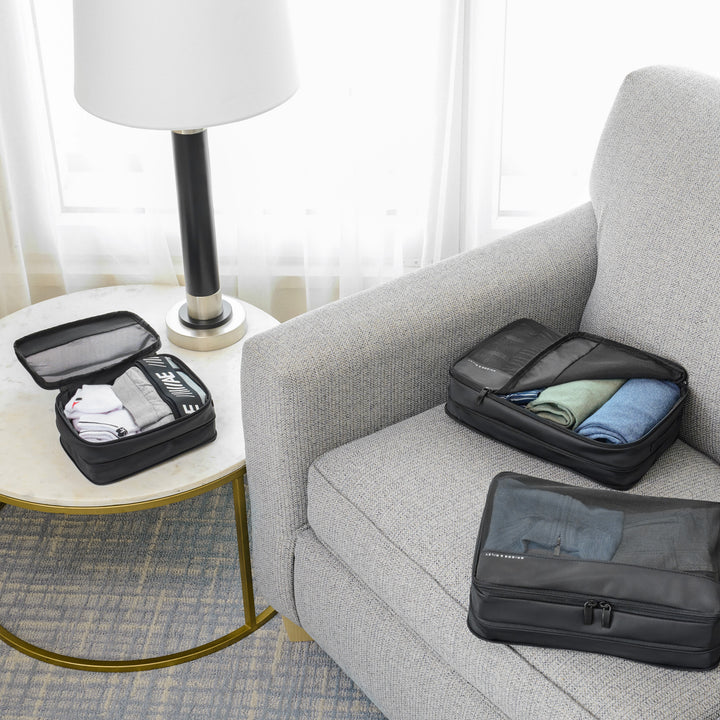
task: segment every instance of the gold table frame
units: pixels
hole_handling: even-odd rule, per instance
[[[231,645],[254,632],[276,615],[276,611],[269,606],[257,616],[256,612],[251,567],[246,497],[244,484],[245,468],[244,462],[240,467],[225,476],[196,488],[161,498],[117,505],[73,507],[35,503],[0,495],[0,510],[6,505],[59,514],[112,514],[136,511],[167,505],[194,497],[232,482],[235,519],[242,587],[245,624],[233,631],[203,645],[175,653],[138,660],[103,660],[87,659],[59,654],[27,642],[0,625],[0,640],[24,654],[51,664],[78,670],[108,672],[129,672],[154,669],[176,665],[208,655]]]

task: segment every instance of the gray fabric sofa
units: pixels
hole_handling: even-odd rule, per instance
[[[481,338],[513,319],[529,316],[564,333],[579,327],[672,358],[687,367],[691,388],[680,438],[630,492],[720,501],[720,332],[720,81],[676,68],[652,67],[629,74],[619,93],[598,146],[588,204],[506,238],[301,316],[247,342],[242,363],[243,410],[252,523],[254,569],[260,593],[281,613],[303,627],[392,720],[447,720],[475,718],[714,719],[720,717],[720,670],[684,672],[595,654],[484,642],[471,634],[466,625],[472,555],[488,485],[495,473],[511,470],[578,485],[598,486],[583,476],[502,445],[452,421],[443,410],[449,366]]]

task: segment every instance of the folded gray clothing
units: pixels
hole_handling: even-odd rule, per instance
[[[139,368],[131,367],[113,383],[113,390],[124,406],[131,414],[141,431],[145,431],[159,427],[174,420],[174,415],[169,405],[164,401],[150,381]]]
[[[708,508],[698,507],[663,510],[655,512],[626,513],[622,539],[611,561],[660,569],[702,574],[718,580],[718,530],[720,526],[720,509],[715,507]]]
[[[597,507],[590,507],[568,495],[548,490],[529,488],[519,481],[509,481],[497,489],[494,495],[490,527],[483,550],[522,554],[568,557],[586,560],[609,561],[615,553],[621,541],[623,529],[623,512]]]

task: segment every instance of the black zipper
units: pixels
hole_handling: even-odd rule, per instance
[[[676,383],[683,390],[687,384],[687,372],[682,368],[655,354],[627,346],[601,337],[586,333],[576,332],[563,336],[541,351],[518,370],[499,388],[479,388],[471,386],[474,390],[485,393],[492,392],[499,394],[505,394],[525,375],[544,358],[569,341],[576,339],[581,339],[596,343],[594,347],[585,354],[592,352],[600,345],[604,345],[621,350],[629,355],[645,360],[650,359],[666,370],[671,377],[663,378]],[[453,371],[454,365],[450,370],[450,375],[460,382],[467,384],[463,379],[456,376]],[[572,365],[581,358],[577,358]],[[560,372],[565,372],[567,367]]]
[[[703,656],[709,652],[714,652],[718,646],[711,648],[688,646],[681,646],[674,644],[659,643],[650,641],[618,639],[610,635],[604,639],[613,641],[624,647],[634,647],[659,651],[671,652],[675,655],[682,654],[697,657],[698,655]],[[483,620],[478,623],[485,627],[498,630],[515,631],[519,629],[524,629],[536,635],[552,636],[557,637],[558,631],[554,629],[518,625],[514,623],[506,623]],[[569,630],[563,630],[562,635],[566,637],[574,637],[580,639],[586,639],[587,635],[577,631]],[[675,663],[667,663],[671,665],[678,665]]]
[[[545,357],[569,341],[576,339],[581,339],[595,342],[595,346],[586,352],[582,357],[592,352],[600,345],[605,345],[620,350],[643,360],[649,359],[655,362],[666,370],[670,371],[671,377],[666,378],[681,387],[687,383],[687,374],[684,368],[670,363],[664,358],[652,353],[644,351],[588,333],[574,332],[563,336],[538,354],[512,376],[500,389],[495,391],[499,394],[504,394],[521,378],[526,374]],[[566,371],[568,367],[582,358],[578,358],[562,370],[560,374]]]
[[[483,583],[474,578],[473,585],[482,595],[511,599],[526,599],[577,607],[582,610],[584,625],[590,625],[594,623],[596,609],[600,611],[600,620],[602,627],[611,628],[613,613],[619,612],[671,620],[701,623],[715,619],[716,615],[654,605],[637,601],[623,600],[618,601],[600,598],[590,598],[585,594],[566,591],[551,591],[543,589],[535,589],[501,586]]]
[[[548,448],[554,453],[560,454],[577,461],[578,456],[573,452],[550,443],[535,435],[526,432],[494,418],[493,422],[499,423],[517,432]],[[602,443],[589,439],[567,430],[559,426],[555,427],[551,425],[553,429],[561,431],[570,438],[575,439],[586,444],[591,444],[595,447],[600,446],[605,447],[611,452],[619,452],[635,443],[620,445],[611,445]],[[594,464],[617,474],[636,472],[636,466],[619,468],[612,464],[594,460]],[[506,402],[516,410],[520,410],[509,401],[505,401],[500,398],[493,397],[493,400],[505,403]],[[647,435],[637,442],[646,441]],[[538,421],[544,422],[543,418],[537,418]]]
[[[201,425],[179,435],[174,435],[172,440],[176,442],[180,442],[189,435],[201,435],[202,432],[214,424],[215,420],[214,418]],[[97,469],[105,466],[110,466],[117,462],[117,459],[104,461],[88,463]],[[167,426],[161,426],[145,433],[137,434],[133,436],[128,436],[128,440],[142,436],[143,437],[150,433],[162,430]],[[97,447],[100,445],[82,441],[89,446]],[[206,439],[202,444],[211,441]],[[184,449],[177,453],[184,452]],[[199,447],[199,445],[192,448]]]
[[[174,419],[171,423],[130,435],[125,428],[119,428],[118,433],[118,440],[130,440],[138,438],[146,438],[154,433],[167,432],[168,425],[172,424],[175,432],[189,422],[205,409],[208,403],[207,400],[205,404],[199,411],[190,415],[181,416]],[[67,427],[72,428],[73,436],[82,443],[91,447],[98,447],[103,443],[94,443],[86,440],[80,437],[71,422],[63,416],[63,419]],[[173,435],[173,439],[177,439],[186,433],[180,435]],[[116,441],[106,441],[115,443]],[[214,419],[209,422],[215,422]],[[199,427],[204,427],[204,424]]]
[[[544,358],[560,347],[571,339],[575,339],[576,335],[572,334],[561,337],[534,357],[520,369],[510,377],[510,378],[500,389],[496,391],[500,394],[506,393],[508,388],[512,388],[513,384],[527,373]],[[601,343],[594,338],[583,338],[595,343],[594,350]]]
[[[99,426],[103,428],[114,428],[118,440],[128,435],[129,431],[125,427],[105,422],[78,421],[79,425],[83,426],[83,430],[92,430],[94,428]],[[80,432],[79,427],[76,431]],[[112,432],[112,430],[108,430],[108,432]]]
[[[681,404],[687,393],[686,386],[679,386],[680,392],[680,396],[664,417],[641,438],[633,443],[626,443],[615,445],[600,442],[584,436],[559,424],[547,419],[541,418],[524,407],[504,398],[497,394],[493,394],[492,399],[504,405],[510,405],[516,410],[527,414],[536,419],[543,421],[546,425],[562,432],[571,437],[575,437],[582,441],[596,446],[600,445],[608,449],[613,450],[620,451],[625,448],[641,443],[660,426],[671,418]]]
[[[612,604],[607,601],[603,600],[598,601],[593,599],[589,599],[583,605],[583,609],[584,625],[592,625],[594,621],[594,612],[595,608],[599,608],[601,612],[601,626],[608,629],[611,625],[613,609]]]
[[[659,427],[665,423],[671,424],[671,419],[684,397],[681,390],[681,396],[665,417],[647,433],[641,438],[635,442],[615,445],[601,442],[583,436],[558,424],[535,415],[514,403],[499,396],[487,388],[483,388],[478,397],[478,404],[484,402],[488,393],[493,401],[509,407],[518,412],[524,412],[553,430],[557,431],[568,437],[595,448],[600,447],[610,452],[620,453],[631,447],[647,442],[647,438]],[[572,458],[576,459],[575,455],[570,451],[560,448],[556,445],[547,442],[537,436],[518,429],[495,418],[494,422],[499,422],[508,427],[527,436],[553,450]],[[593,461],[597,464],[619,473],[626,472],[634,472],[637,468],[617,468],[613,465],[603,463],[599,461]]]
[[[163,431],[167,432],[168,423],[152,429],[131,434],[124,428],[118,428],[118,435],[117,440],[128,440],[141,437],[145,438],[153,433]],[[67,420],[66,423],[69,427],[72,427],[75,438],[83,443],[92,447],[99,447],[102,443],[94,443],[83,439],[74,428]],[[183,416],[172,421],[173,427],[178,427],[178,423],[182,423],[194,416]],[[106,441],[109,442],[117,442],[115,441]]]
[[[583,604],[584,622],[585,625],[591,625],[593,622],[594,614],[594,610],[598,605],[597,601],[593,600],[588,600]]]

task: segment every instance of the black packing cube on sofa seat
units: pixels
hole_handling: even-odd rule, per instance
[[[488,640],[599,652],[645,662],[688,668],[714,667],[720,658],[720,503],[644,496],[601,489],[580,488],[509,472],[497,475],[490,486],[474,555],[468,624],[474,634]]]
[[[677,437],[687,392],[687,374],[684,368],[671,360],[592,334],[577,332],[563,336],[531,319],[519,319],[505,326],[482,341],[451,367],[446,410],[450,416],[474,429],[512,446],[576,470],[610,487],[626,489],[635,484]],[[568,428],[573,419],[565,420],[565,426],[547,417],[548,413],[534,412],[511,398],[530,392],[531,397],[541,391],[584,381],[619,381],[625,383],[611,399],[626,426],[647,424],[641,436],[626,442],[624,437],[595,431],[589,427]],[[664,404],[661,417],[654,419],[649,411],[658,392],[668,396],[656,400]]]

